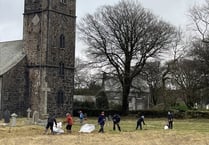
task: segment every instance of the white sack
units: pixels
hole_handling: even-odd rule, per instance
[[[95,130],[95,125],[91,124],[86,124],[82,125],[79,132],[88,133],[90,133]]]
[[[53,130],[54,132],[58,134],[64,133],[64,130],[62,128],[62,122],[58,122],[60,123],[57,123],[57,128],[55,124],[54,123]]]

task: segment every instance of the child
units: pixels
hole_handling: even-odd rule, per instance
[[[55,118],[55,114],[53,115],[49,115],[47,122],[45,133],[47,133],[47,132],[50,127],[51,133],[52,134],[54,134],[53,127],[54,122],[57,127],[57,123]]]
[[[82,125],[83,124],[84,116],[83,112],[80,110],[79,113],[80,124]]]
[[[101,112],[101,113],[98,118],[98,123],[100,126],[99,134],[100,133],[104,133],[104,127],[106,118],[105,117],[104,112]]]
[[[66,121],[63,122],[67,122],[66,128],[67,132],[67,133],[71,133],[71,131],[73,123],[73,119],[70,113],[66,113]]]
[[[117,126],[119,131],[121,131],[120,124],[119,126],[120,120],[120,116],[118,114],[114,114],[112,119],[113,121],[113,129],[114,131],[116,127],[114,126]]]
[[[173,114],[170,112],[168,112],[168,117],[167,115],[168,121],[168,127],[169,129],[173,129]]]
[[[140,125],[140,130],[142,130],[142,122],[144,126],[145,125],[144,118],[144,116],[141,116],[137,121],[136,131]]]

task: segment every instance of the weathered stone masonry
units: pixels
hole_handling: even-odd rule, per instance
[[[26,67],[26,60],[24,57],[24,59],[20,61],[17,65],[3,75],[2,83],[4,84],[2,87],[2,103],[3,101],[1,108],[3,108],[2,112],[3,110],[7,108],[11,111],[9,112],[14,112],[21,116],[22,115],[26,115],[26,111],[25,111],[29,106],[28,101],[29,103],[28,93],[27,89],[28,91],[27,81],[28,75]]]
[[[36,110],[40,112],[40,114],[52,113],[56,113],[58,115],[63,115],[67,112],[72,110],[73,89],[74,71],[75,47],[75,25],[76,21],[75,12],[75,0],[68,0],[64,1],[56,0],[34,0],[25,0],[24,23],[24,33],[23,37],[24,41],[24,47],[27,57],[29,77],[29,96],[31,99],[31,106],[32,110]]]

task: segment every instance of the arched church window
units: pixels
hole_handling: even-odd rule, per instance
[[[59,74],[60,76],[64,76],[64,64],[65,63],[61,62],[59,64]]]
[[[60,48],[65,48],[65,37],[62,33],[60,36]]]
[[[56,98],[56,102],[58,107],[63,106],[64,102],[64,92],[61,90],[59,90]]]

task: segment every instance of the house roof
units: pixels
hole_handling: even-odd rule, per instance
[[[25,53],[23,51],[23,41],[21,40],[17,40],[15,41],[10,41],[4,42],[0,42],[0,76],[7,72],[9,70],[22,60],[25,56]]]

